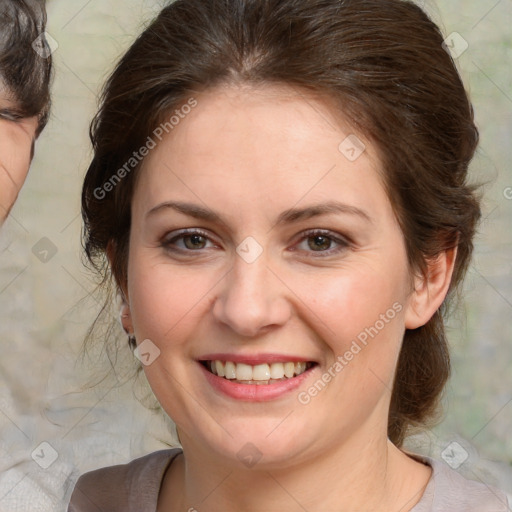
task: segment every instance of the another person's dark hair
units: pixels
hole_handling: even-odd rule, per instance
[[[99,111],[90,127],[94,156],[84,181],[82,200],[85,251],[89,261],[103,278],[103,283],[126,288],[131,201],[140,164],[103,197],[96,193],[131,157],[163,119],[194,93],[223,84],[288,84],[298,89],[321,93],[332,99],[357,133],[375,143],[383,164],[383,181],[404,236],[411,273],[427,273],[428,263],[443,251],[457,246],[457,256],[449,294],[439,311],[423,327],[406,331],[397,367],[389,414],[388,438],[399,447],[411,428],[428,425],[436,416],[442,391],[450,374],[450,360],[443,319],[455,289],[460,286],[473,252],[472,241],[480,214],[479,200],[467,179],[468,165],[479,141],[474,121],[473,110],[451,56],[444,50],[442,32],[416,4],[400,0],[178,0],[166,7],[122,58],[106,84]],[[114,262],[110,268],[105,254],[109,246]]]
[[[44,50],[47,44],[43,36],[46,24],[45,2],[41,0],[10,0],[1,2],[0,7],[0,86],[6,93],[13,106],[8,108],[1,108],[0,115],[5,118],[13,120],[28,117],[39,116],[38,134],[42,131],[48,120],[50,105],[50,82],[52,70],[52,58]],[[41,51],[37,52],[33,45],[35,41],[40,43],[38,47]]]

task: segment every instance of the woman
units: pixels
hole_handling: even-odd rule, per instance
[[[125,465],[99,469],[79,478],[68,510],[254,511],[259,510],[477,511],[508,510],[504,492],[464,478],[441,462],[400,449],[411,428],[429,424],[451,368],[442,319],[450,298],[462,281],[472,253],[472,240],[481,211],[473,188],[467,184],[467,168],[478,142],[472,107],[438,29],[416,5],[398,0],[179,0],[165,8],[121,60],[106,85],[100,110],[90,130],[95,154],[86,176],[82,195],[86,254],[108,284],[110,276],[123,298],[121,320],[156,398],[177,426],[182,449],[159,451]]]

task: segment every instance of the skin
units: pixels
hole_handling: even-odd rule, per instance
[[[3,224],[15,202],[26,179],[33,155],[33,150],[39,118],[35,117],[14,120],[8,115],[14,106],[5,93],[0,92],[0,109],[2,113],[0,117],[0,226]]]
[[[133,197],[127,284],[122,285],[126,300],[123,316],[124,327],[140,341],[150,339],[161,351],[159,358],[144,368],[149,382],[162,407],[176,423],[184,452],[169,468],[163,481],[158,510],[172,511],[343,510],[408,511],[418,502],[431,475],[431,469],[403,453],[387,439],[387,419],[393,379],[404,330],[425,324],[441,304],[448,289],[455,253],[441,254],[425,277],[413,277],[407,266],[404,239],[383,186],[377,148],[360,134],[367,150],[352,163],[337,148],[353,131],[341,114],[335,117],[328,100],[284,87],[221,86],[194,96],[199,103],[146,158]],[[208,384],[196,360],[211,352],[253,354],[270,353],[293,354],[319,363],[299,389],[269,402],[246,403],[221,395]],[[396,302],[403,308],[307,406],[296,398],[324,374],[364,328],[373,325]],[[286,208],[300,208],[333,200],[364,210],[371,220],[352,214],[330,213],[279,226],[274,221]],[[148,211],[165,201],[187,201],[216,211],[224,222],[199,220],[166,207],[148,215]],[[237,246],[250,235],[264,248],[258,259],[249,264],[236,253]],[[236,454],[248,441],[257,447],[263,457],[251,468],[243,466]],[[332,237],[350,240],[339,246],[331,237],[325,245],[303,232],[314,229],[330,230]],[[206,232],[206,239],[175,238],[183,228],[196,228]]]

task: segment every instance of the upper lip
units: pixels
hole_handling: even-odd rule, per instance
[[[223,362],[230,361],[234,363],[241,363],[254,366],[255,365],[268,363],[269,364],[273,363],[300,362],[316,362],[309,358],[297,355],[269,353],[265,354],[241,354],[215,353],[213,354],[208,354],[203,356],[198,359],[200,361],[214,361],[218,360]]]

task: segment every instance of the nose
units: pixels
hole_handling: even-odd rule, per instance
[[[289,290],[279,277],[276,271],[270,268],[264,251],[257,260],[249,263],[236,254],[233,268],[226,275],[222,282],[222,286],[213,306],[213,313],[217,321],[228,326],[240,336],[251,337],[266,333],[269,329],[284,325],[291,315],[291,304],[287,297]]]

